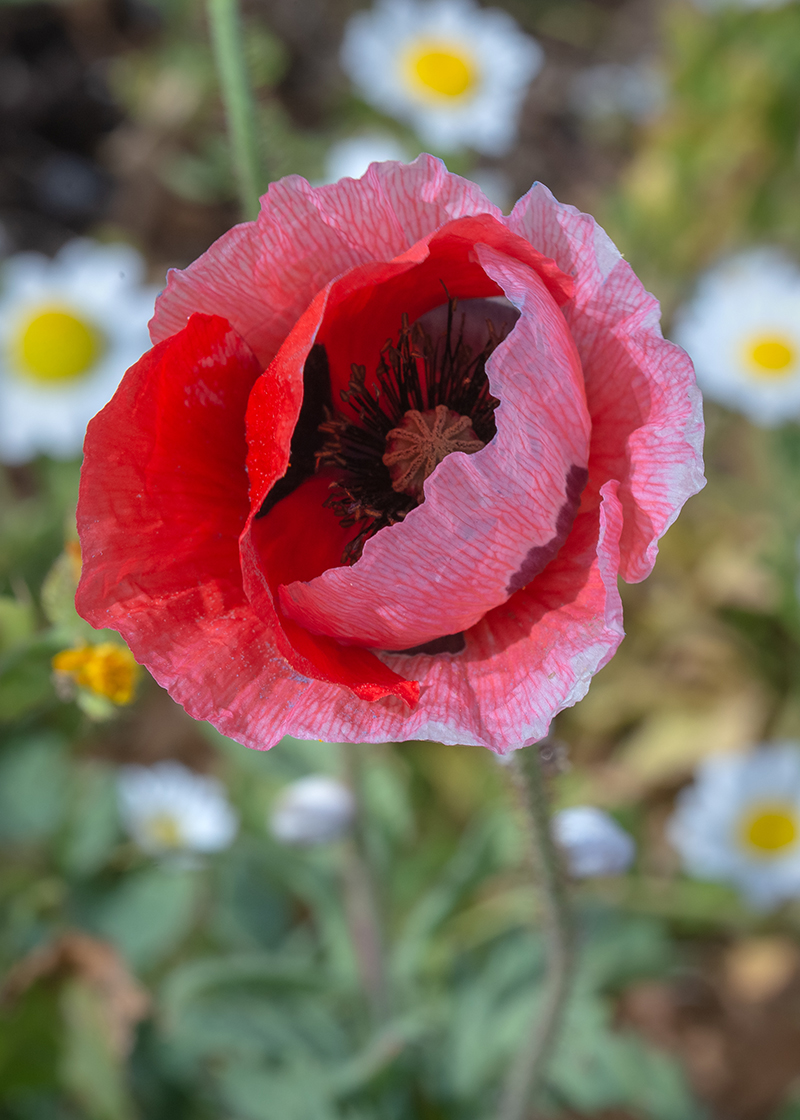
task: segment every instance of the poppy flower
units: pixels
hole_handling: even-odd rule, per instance
[[[185,271],[172,273],[150,326],[155,345],[125,376],[114,398],[88,427],[78,515],[84,562],[76,605],[92,625],[120,630],[135,655],[189,712],[248,745],[265,748],[285,735],[330,741],[432,740],[479,744],[501,752],[542,739],[555,712],[577,701],[623,637],[617,576],[640,581],[654,564],[658,541],[686,498],[702,486],[700,403],[689,358],[659,333],[658,307],[596,223],[535,185],[506,218],[472,183],[448,173],[440,161],[424,155],[411,164],[373,164],[363,178],[314,188],[295,175],[270,186],[257,221],[233,228]]]

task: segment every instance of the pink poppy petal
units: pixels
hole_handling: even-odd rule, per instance
[[[373,742],[427,739],[448,743],[481,745],[501,753],[542,739],[554,715],[586,695],[593,674],[609,661],[624,635],[617,579],[622,511],[615,482],[603,487],[601,507],[578,515],[570,537],[554,561],[531,583],[463,636],[464,647],[461,653],[431,655],[382,654],[382,659],[400,674],[422,681],[420,700],[413,711],[393,697],[368,705],[339,689],[313,682],[297,690],[287,708],[277,704],[243,706],[235,737],[251,744],[271,745],[287,733],[299,738]],[[220,727],[219,717],[207,716]]]
[[[548,563],[569,533],[585,481],[590,431],[580,365],[563,318],[539,277],[525,265],[487,246],[478,244],[474,250],[483,268],[522,313],[512,333],[486,365],[492,392],[502,401],[496,413],[498,434],[484,450],[469,456],[459,452],[449,455],[425,483],[425,501],[400,523],[386,528],[366,543],[362,558],[352,567],[332,568],[310,582],[295,582],[280,590],[283,612],[310,630],[373,648],[408,649],[466,629],[532,579]]]
[[[393,162],[372,165],[364,177],[313,189],[301,176],[290,176],[272,184],[261,200],[262,209],[256,222],[235,226],[184,271],[172,270],[150,325],[153,341],[160,341],[181,329],[194,311],[223,315],[248,343],[264,367],[272,360],[296,320],[323,286],[349,269],[371,261],[390,261],[451,219],[485,213],[501,219],[501,211],[488,201],[476,185],[448,172],[440,160],[423,154],[410,165]]]
[[[621,549],[621,575],[630,582],[640,581],[651,571],[658,550],[657,542],[676,517],[685,500],[704,486],[701,455],[703,431],[701,399],[689,357],[678,347],[662,338],[658,302],[649,294],[594,219],[558,202],[542,184],[536,184],[517,204],[507,221],[510,228],[529,240],[576,280],[575,297],[563,310],[583,362],[588,407],[592,418],[591,481],[596,490],[608,478],[618,479],[625,518]]]

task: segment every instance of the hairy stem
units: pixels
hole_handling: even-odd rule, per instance
[[[350,934],[362,987],[371,1009],[373,1021],[376,1026],[386,1021],[389,1010],[388,988],[385,963],[385,950],[379,896],[366,848],[364,830],[364,813],[361,774],[361,759],[358,746],[345,743],[343,747],[348,781],[356,799],[357,811],[353,835],[347,845],[345,872],[345,904]]]
[[[573,958],[573,935],[567,892],[551,830],[548,800],[538,745],[511,755],[509,766],[512,786],[524,827],[528,861],[536,878],[541,896],[541,912],[546,951],[546,969],[541,1000],[538,1004],[537,1013],[509,1070],[496,1120],[525,1120],[535,1102],[560,1027],[571,978]]]
[[[255,106],[244,54],[242,30],[237,0],[208,0],[207,6],[209,26],[227,123],[242,212],[247,219],[254,219],[259,212],[260,165],[257,137]]]

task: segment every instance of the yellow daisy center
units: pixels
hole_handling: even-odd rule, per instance
[[[406,69],[412,86],[420,93],[431,99],[449,101],[455,100],[471,92],[477,81],[478,73],[475,61],[467,50],[454,44],[429,42],[416,44],[407,52]]]
[[[761,805],[751,810],[741,822],[741,838],[752,854],[764,857],[780,854],[795,843],[798,837],[798,813],[793,805],[780,803]]]
[[[163,812],[153,815],[146,823],[146,830],[149,835],[160,847],[173,849],[181,847],[183,843],[182,831],[178,822],[171,814]]]
[[[63,307],[45,307],[38,310],[23,321],[12,343],[14,366],[27,378],[40,384],[55,385],[79,379],[91,370],[104,350],[104,339],[94,325]]]
[[[775,335],[762,335],[749,340],[745,347],[745,355],[750,369],[757,377],[767,379],[779,379],[789,376],[794,372],[797,356],[796,348],[792,341],[787,338]]]

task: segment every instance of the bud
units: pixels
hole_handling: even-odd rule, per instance
[[[635,856],[635,844],[630,835],[620,827],[610,815],[597,808],[589,806],[575,806],[554,814],[552,825],[554,839],[565,855],[570,874],[577,878],[599,877],[620,874],[629,868]]]
[[[340,781],[323,774],[315,774],[296,781],[285,787],[274,805],[269,822],[270,831],[277,840],[285,844],[311,845],[327,843],[338,839],[344,835],[354,819],[356,807],[352,792]]]

